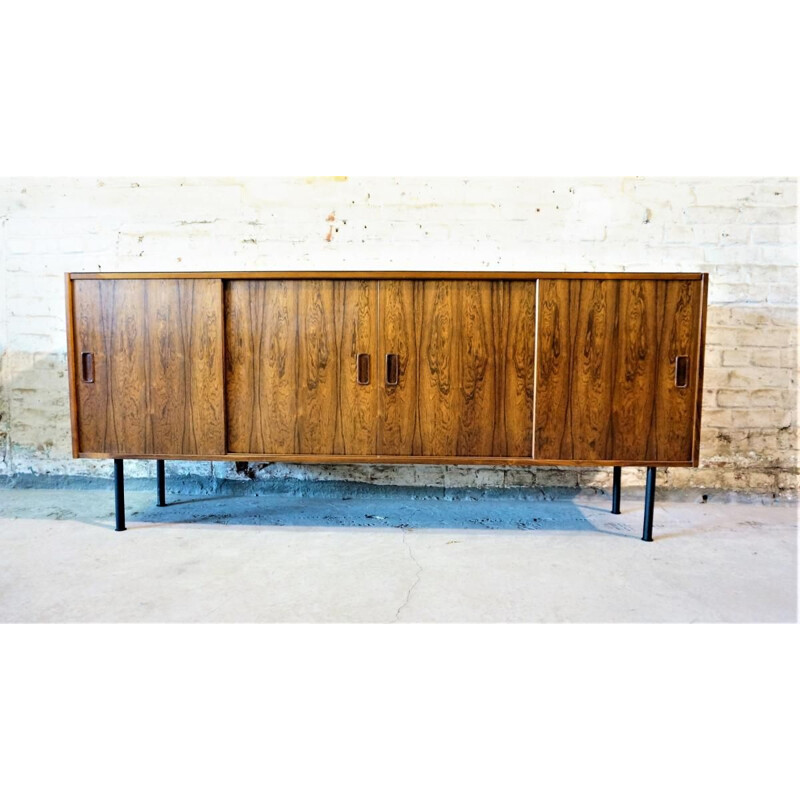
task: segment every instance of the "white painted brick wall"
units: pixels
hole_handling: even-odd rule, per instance
[[[172,271],[201,269],[443,269],[665,271],[708,271],[711,276],[701,469],[670,469],[661,480],[670,486],[756,489],[778,493],[797,488],[797,181],[792,178],[628,178],[504,178],[56,179],[0,179],[0,473],[110,474],[110,463],[71,459],[66,371],[63,273],[69,271]],[[589,486],[608,483],[608,470],[542,470],[385,466],[309,467],[271,465],[260,472],[270,477],[341,478],[419,485]],[[196,462],[170,466],[178,472],[233,477],[233,465]],[[152,474],[152,462],[131,463],[130,474]],[[641,483],[641,470],[626,470],[626,483]]]

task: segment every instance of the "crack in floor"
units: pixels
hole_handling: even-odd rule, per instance
[[[399,607],[396,612],[393,622],[397,622],[401,613],[408,605],[413,592],[420,580],[423,568],[414,555],[410,545],[406,539],[406,535],[409,529],[403,529],[402,542],[406,547],[410,558],[417,565],[417,572],[414,580],[407,592],[405,600]]]

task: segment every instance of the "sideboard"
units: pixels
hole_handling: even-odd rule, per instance
[[[165,503],[164,459],[373,463],[608,466],[613,468],[612,513],[619,513],[622,466],[647,466],[643,540],[652,541],[656,467],[698,466],[708,274],[694,273],[418,272],[228,272],[66,274],[67,336],[73,456],[115,459],[116,530],[125,530],[123,459],[156,459],[158,504]]]

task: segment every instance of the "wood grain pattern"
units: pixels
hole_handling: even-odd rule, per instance
[[[222,371],[222,309],[219,281],[161,280],[147,282],[145,319],[146,365],[146,381],[148,389],[148,433],[153,451],[160,450],[179,453],[224,453],[224,409]]]
[[[617,284],[604,281],[582,281],[575,285],[572,295],[573,302],[571,318],[575,322],[570,334],[573,353],[572,372],[572,396],[580,398],[582,408],[592,412],[577,414],[574,406],[569,433],[574,452],[585,458],[602,458],[607,451],[610,432],[610,417],[608,413],[611,403],[616,352],[615,327],[617,311]]]
[[[217,454],[224,452],[221,360],[222,356],[222,316],[218,281],[86,281],[73,286],[75,345],[73,368],[76,378],[79,437],[81,451],[102,451],[118,455],[130,453]],[[82,382],[79,361],[82,350],[94,353],[95,382]]]
[[[653,418],[657,376],[655,367],[657,362],[659,335],[659,312],[665,283],[658,281],[627,281],[620,284],[619,308],[618,361],[614,383],[611,410],[613,440],[609,443],[609,451],[617,458],[634,458],[644,453],[645,457],[655,458],[656,443],[653,433]]]
[[[420,284],[422,301],[421,317],[417,322],[421,335],[419,345],[419,377],[417,398],[418,429],[420,436],[420,443],[416,452],[423,455],[459,454],[462,373],[460,361],[461,349],[461,299],[457,284],[452,281],[426,281]]]
[[[513,288],[505,281],[424,281],[382,281],[380,287],[382,354],[399,352],[401,368],[398,387],[385,387],[382,397],[379,448],[380,454],[435,456],[530,456],[532,445],[533,365],[535,321],[535,283],[519,283]]]
[[[499,351],[505,354],[505,368],[502,373],[503,383],[498,382],[498,408],[502,409],[503,416],[496,426],[496,430],[503,433],[503,438],[495,442],[493,449],[494,455],[531,456],[533,448],[533,414],[535,374],[536,320],[536,282],[512,282],[505,285],[508,298],[508,312],[501,310],[495,312],[496,327],[507,332],[503,339],[496,333]]]
[[[228,281],[225,296],[226,315],[228,451],[268,454],[368,454],[376,452],[377,388],[373,378],[366,387],[356,384],[356,353],[368,352],[374,365],[376,354],[377,289],[373,281],[262,281]]]
[[[78,375],[78,403],[80,450],[106,450],[113,453],[150,451],[147,433],[147,400],[145,366],[144,294],[145,286],[143,281],[107,282],[94,281],[75,285],[76,360],[74,369]],[[93,352],[95,379],[93,383],[87,383],[80,379],[81,370],[80,355],[82,351]]]
[[[456,402],[460,407],[456,453],[463,454],[492,454],[496,430],[499,434],[495,413],[498,382],[502,380],[504,362],[501,349],[494,335],[496,331],[493,324],[493,295],[503,293],[504,285],[497,282],[467,281],[456,284],[459,297],[457,343],[459,382]],[[492,420],[493,424],[487,426],[487,420]]]
[[[334,281],[314,281],[297,282],[296,289],[298,296],[297,337],[298,362],[297,407],[298,444],[297,453],[334,453],[335,430],[338,413],[338,397],[339,367],[336,350],[334,312]]]
[[[76,403],[79,447],[81,451],[96,451],[117,450],[118,442],[113,433],[113,422],[109,426],[109,403],[111,398],[109,361],[107,354],[111,344],[104,329],[108,324],[108,309],[113,303],[113,283],[87,282],[74,283],[73,292],[73,304],[75,349],[72,360],[76,386],[77,399]],[[86,384],[81,378],[81,355],[84,351],[94,353],[95,380],[93,384]],[[133,448],[137,452],[143,452],[143,439],[139,448]]]
[[[697,381],[682,389],[675,386],[675,359],[679,354],[698,358],[699,312],[702,284],[694,281],[651,280],[579,281],[554,280],[540,281],[539,296],[540,303],[534,458],[557,459],[681,462],[691,461]]]
[[[678,355],[689,355],[693,367],[698,359],[699,310],[702,287],[698,284],[685,281],[675,281],[664,284],[664,302],[660,320],[661,325],[657,369],[654,422],[655,457],[670,460],[693,459],[694,416],[696,408],[697,380],[691,380],[688,387],[682,389],[675,386],[675,362]]]
[[[562,444],[563,438],[571,428],[570,392],[571,388],[571,366],[573,355],[570,320],[571,304],[570,292],[571,282],[563,280],[539,280],[538,285],[537,325],[537,363],[535,409],[534,413],[535,431],[533,454],[535,458],[559,458],[564,451],[571,455],[572,449]]]
[[[420,442],[417,417],[418,368],[420,331],[419,326],[419,307],[421,300],[421,285],[414,281],[379,281],[379,352],[376,379],[381,387],[378,428],[378,452],[400,455],[409,455],[420,450]],[[399,358],[397,386],[386,386],[386,354],[397,354]]]
[[[377,435],[378,395],[380,388],[380,366],[377,349],[378,323],[378,290],[376,281],[336,281],[335,286],[335,312],[334,316],[336,347],[340,377],[338,386],[336,429],[333,454],[375,454],[377,450]],[[357,356],[361,353],[368,354],[370,363],[369,383],[361,386],[357,381]]]
[[[297,447],[297,294],[293,281],[226,282],[225,295],[226,358],[226,401],[228,424],[228,450],[285,454],[295,452]]]

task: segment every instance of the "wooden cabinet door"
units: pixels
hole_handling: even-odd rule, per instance
[[[379,432],[379,454],[386,455],[524,457],[531,457],[535,334],[535,281],[441,280],[380,280],[380,355],[383,368]]]
[[[539,281],[537,375],[534,458],[552,460],[667,462],[689,463],[694,459],[699,382],[700,330],[704,282],[696,280],[657,280],[543,279]]]
[[[218,455],[224,453],[224,416],[222,358],[222,302],[221,281],[213,279],[83,279],[73,281],[72,296],[74,348],[73,373],[75,377],[79,452],[112,455]]]
[[[225,291],[227,374],[228,451],[234,453],[259,455],[280,454],[313,455],[374,455],[376,451],[377,411],[376,338],[377,312],[377,287],[373,280],[228,280]]]

